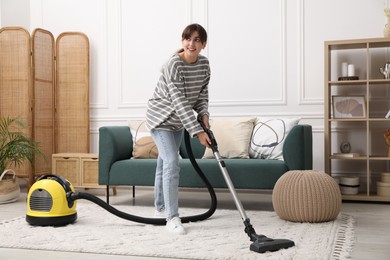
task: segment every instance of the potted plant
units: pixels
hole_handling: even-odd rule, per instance
[[[26,160],[33,164],[35,154],[43,155],[39,147],[38,143],[27,137],[19,130],[26,127],[25,126],[22,121],[14,118],[6,117],[0,119],[0,203],[5,203],[14,201],[18,199],[20,192],[19,184],[17,183],[15,171],[9,168],[12,166],[19,166]]]

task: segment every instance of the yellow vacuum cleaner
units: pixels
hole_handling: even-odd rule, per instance
[[[63,226],[74,222],[77,218],[76,205],[76,201],[70,200],[66,193],[75,192],[75,191],[71,183],[61,176],[53,175],[45,175],[32,185],[28,194],[27,201],[27,209],[26,220],[30,225],[47,226]]]

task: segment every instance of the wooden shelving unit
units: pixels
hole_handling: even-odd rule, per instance
[[[390,79],[385,79],[378,69],[390,60],[390,38],[373,38],[365,39],[334,41],[326,41],[324,45],[325,49],[324,104],[325,109],[324,124],[324,133],[325,149],[324,154],[325,172],[333,176],[359,176],[360,184],[358,195],[343,195],[343,200],[373,201],[390,202],[390,197],[376,195],[376,182],[380,180],[380,172],[390,172],[390,158],[386,156],[388,148],[384,139],[384,133],[390,126],[390,120],[384,117],[390,109]],[[333,103],[333,96],[343,96],[347,97],[358,96],[363,96],[365,100],[365,117],[353,118],[347,117],[335,118]],[[339,80],[342,62],[347,62],[355,65],[357,80]],[[360,156],[349,158],[334,156],[335,153],[340,153],[340,144],[343,140],[351,143],[351,152],[358,153]]]

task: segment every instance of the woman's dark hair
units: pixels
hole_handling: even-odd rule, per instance
[[[190,38],[193,32],[198,32],[201,42],[203,43],[207,42],[207,34],[206,30],[200,25],[195,23],[187,26],[183,31],[182,36],[182,40]]]

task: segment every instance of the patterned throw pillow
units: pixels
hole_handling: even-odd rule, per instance
[[[250,158],[270,159],[274,159],[283,160],[283,145],[286,137],[294,126],[297,125],[300,119],[298,118],[279,118],[257,117],[250,144],[249,152]]]
[[[145,121],[141,120],[129,120],[129,125],[133,140],[133,157],[136,158],[157,158],[158,156],[158,149],[145,125]]]

